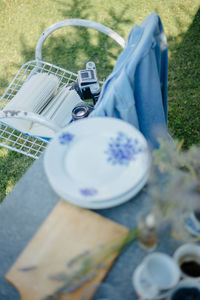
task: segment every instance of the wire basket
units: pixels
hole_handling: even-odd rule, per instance
[[[42,47],[45,40],[51,33],[60,28],[67,26],[79,26],[91,28],[101,32],[115,40],[122,48],[126,45],[124,39],[111,29],[101,24],[91,21],[79,19],[71,19],[69,20],[65,20],[54,24],[47,28],[41,35],[37,43],[35,54],[36,60],[30,61],[23,65],[3,95],[0,99],[0,146],[10,149],[36,159],[44,150],[48,144],[49,141],[40,137],[36,137],[25,134],[4,123],[2,118],[9,117],[13,117],[12,113],[8,116],[4,114],[3,110],[10,100],[15,96],[26,80],[27,80],[34,74],[43,72],[56,75],[59,80],[59,87],[70,84],[77,80],[77,74],[71,72],[49,63],[42,61]],[[31,113],[23,112],[17,115],[17,118],[26,118],[24,119],[32,118],[32,121],[40,123],[55,130],[55,126],[38,115]]]
[[[77,74],[73,73],[51,64],[41,61],[36,61],[31,61],[24,64],[19,71],[3,95],[0,100],[0,109],[2,110],[6,105],[15,95],[19,90],[25,81],[30,78],[33,74],[40,73],[44,72],[48,74],[52,74],[56,75],[59,80],[59,86],[67,85],[77,80]],[[0,146],[16,151],[33,158],[38,158],[40,154],[44,151],[48,143],[48,140],[37,137],[30,136],[23,133],[7,125],[2,123],[0,126]]]

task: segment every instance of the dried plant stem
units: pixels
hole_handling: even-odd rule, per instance
[[[187,164],[186,163],[185,168],[187,168],[195,180],[199,179],[198,178],[197,174],[194,167],[191,165]]]
[[[80,255],[72,260],[72,263],[69,263],[68,266],[71,265],[73,270],[71,274],[66,274],[66,278],[62,273],[60,277],[64,280],[56,280],[59,276],[52,276],[49,278],[59,281],[64,281],[61,287],[60,287],[52,294],[43,299],[44,300],[56,299],[62,294],[72,293],[73,292],[87,282],[93,279],[97,275],[98,269],[104,268],[110,263],[113,258],[112,256],[122,252],[123,249],[138,236],[138,232],[137,228],[132,228],[134,229],[129,230],[126,235],[115,240],[107,244],[100,246],[93,251],[85,253],[84,255]]]

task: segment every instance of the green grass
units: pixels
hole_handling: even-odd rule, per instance
[[[169,52],[169,86],[168,90],[169,130],[173,137],[180,139],[184,139],[186,148],[200,142],[200,124],[199,120],[200,112],[200,90],[199,86],[200,72],[199,64],[200,60],[200,19],[199,0],[112,0],[108,1],[102,0],[89,0],[85,1],[75,0],[0,0],[0,96],[2,94],[22,64],[34,58],[35,47],[38,39],[43,30],[55,22],[70,18],[79,18],[91,20],[101,23],[111,28],[126,38],[133,25],[138,24],[149,14],[154,11],[159,14],[163,23],[168,40]],[[121,48],[115,42],[91,29],[68,27],[59,30],[53,33],[44,44],[43,59],[50,62],[75,72],[83,67],[88,60],[95,60],[99,76],[104,79],[111,72]],[[33,160],[22,155],[5,149],[0,149],[0,202],[4,197],[10,191],[28,167],[32,164]]]

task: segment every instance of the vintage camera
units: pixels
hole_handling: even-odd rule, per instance
[[[78,71],[78,75],[77,82],[74,83],[74,88],[77,92],[81,98],[82,100],[93,99],[93,101],[94,105],[97,101],[100,94],[100,86],[97,79],[95,63],[93,62],[89,62],[86,64],[86,68],[87,69]]]

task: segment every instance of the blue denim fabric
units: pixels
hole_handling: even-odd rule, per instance
[[[102,116],[119,118],[130,123],[141,131],[153,148],[158,146],[157,140],[160,135],[167,136],[167,84],[168,62],[168,50],[166,38],[160,18],[156,13],[152,13],[144,20],[140,26],[134,25],[130,32],[124,49],[119,56],[113,71],[106,80],[104,84],[98,101],[93,112],[91,113],[90,117]]]

